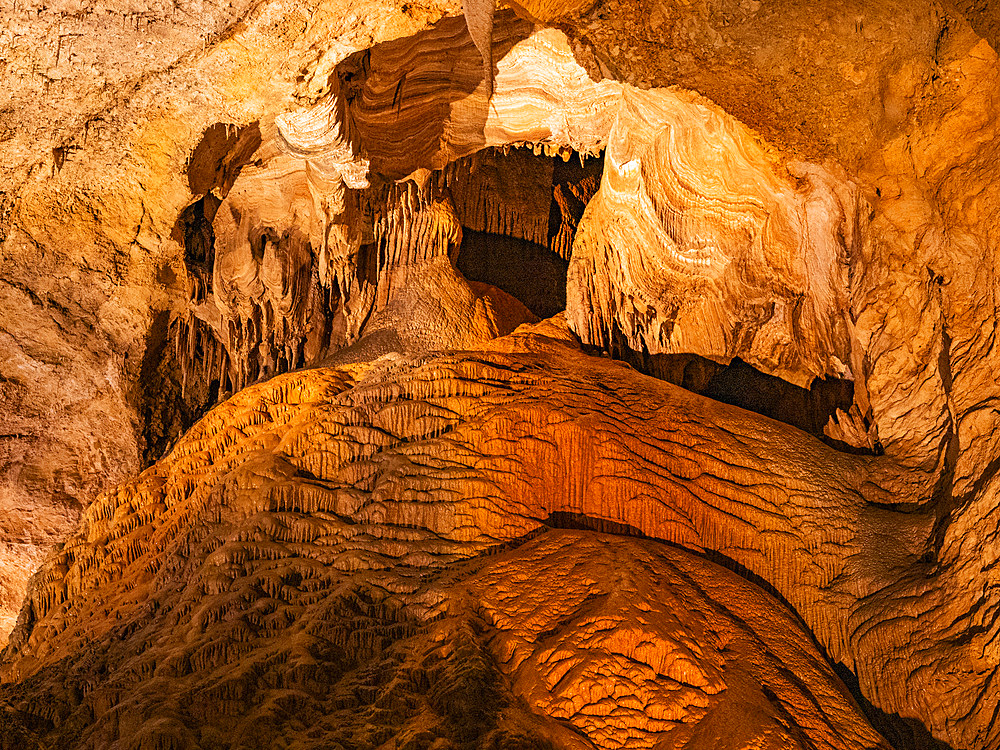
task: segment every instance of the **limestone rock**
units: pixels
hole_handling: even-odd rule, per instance
[[[802,386],[826,375],[851,378],[852,341],[848,320],[848,262],[857,245],[858,202],[853,184],[814,164],[774,161],[753,133],[708,106],[673,93],[625,89],[608,140],[602,186],[586,210],[575,242],[568,289],[570,321],[586,342],[605,347],[622,342],[633,350],[657,354],[691,353],[727,363],[737,356],[761,370]]]
[[[121,1],[0,5],[0,174],[0,631],[28,593],[2,663],[0,747],[342,746],[347,747],[885,747],[875,727],[899,747],[1000,748],[997,636],[997,257],[1000,145],[995,12],[977,2],[541,2],[511,4],[319,0],[133,7]]]
[[[601,466],[625,447],[602,441],[601,417],[629,418],[617,405],[644,392],[646,427],[628,441],[648,452],[665,449],[662,421],[691,396],[612,364],[581,368],[587,358],[555,340],[528,333],[511,340],[511,352],[290,374],[245,390],[204,418],[166,459],[89,507],[82,529],[36,579],[3,669],[20,686],[6,693],[8,711],[45,739],[73,747],[116,742],[205,743],[223,732],[246,744],[250,728],[310,745],[343,739],[357,724],[342,721],[345,690],[372,696],[349,672],[366,664],[404,659],[392,711],[367,715],[368,730],[405,736],[422,710],[421,727],[433,735],[452,731],[434,701],[473,649],[485,690],[512,693],[508,709],[473,718],[487,729],[518,711],[537,714],[519,725],[563,747],[650,747],[659,742],[741,747],[749,740],[771,746],[883,747],[794,616],[760,589],[704,560],[659,544],[564,532],[523,543],[548,526],[603,519],[669,534],[642,496],[666,477],[640,466],[614,477]],[[420,695],[418,673],[432,679],[429,717]],[[691,479],[695,457],[675,457],[675,473]],[[569,721],[586,739],[567,739],[551,720]],[[691,519],[711,538],[713,509]],[[500,466],[518,457],[527,474],[515,477]],[[93,683],[94,657],[104,664],[110,678]],[[467,699],[459,718],[470,723],[479,701]],[[46,679],[55,663],[70,683]],[[570,469],[587,452],[587,474]],[[565,443],[560,462],[545,453]],[[579,491],[607,485],[589,500]],[[438,674],[427,671],[437,652]],[[722,477],[711,480],[725,494]]]

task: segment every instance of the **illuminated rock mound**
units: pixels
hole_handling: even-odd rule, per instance
[[[34,581],[28,605],[12,638],[6,675],[21,686],[8,696],[8,721],[19,720],[46,741],[61,747],[211,745],[226,736],[237,747],[284,738],[295,746],[382,745],[390,738],[429,746],[439,738],[479,746],[638,747],[671,746],[884,747],[794,615],[765,592],[723,568],[663,543],[547,529],[610,518],[669,537],[649,507],[650,487],[678,481],[616,460],[622,450],[664,451],[664,427],[672,421],[683,392],[607,363],[587,372],[583,356],[557,341],[526,333],[509,354],[489,352],[425,361],[404,360],[352,371],[322,369],[284,376],[247,389],[201,420],[162,462],[89,506],[82,529]],[[622,405],[644,391],[646,429],[625,443],[596,441],[606,419],[635,419]],[[680,460],[675,471],[690,479],[697,454]],[[689,510],[696,527],[718,524],[709,505],[703,521]],[[523,477],[504,469],[520,460]]]

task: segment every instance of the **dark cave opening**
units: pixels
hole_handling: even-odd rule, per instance
[[[218,396],[217,388],[212,399],[206,394],[207,389],[196,384],[182,395],[182,376],[171,344],[170,313],[163,311],[155,316],[147,336],[146,348],[141,367],[135,398],[141,420],[140,454],[143,466],[150,466],[167,453],[173,442],[213,405]]]
[[[498,204],[506,196],[533,191],[541,197],[542,192],[532,181],[545,180],[544,193],[549,205],[541,207],[541,225],[533,237],[522,237],[512,233],[482,231],[483,221],[463,220],[463,239],[456,266],[467,279],[496,286],[521,301],[533,314],[542,319],[554,316],[566,309],[566,281],[573,238],[587,204],[599,188],[604,162],[603,155],[585,158],[575,152],[566,154],[567,158],[533,154],[525,149],[515,149],[506,154],[491,148],[485,156],[495,165],[498,175],[485,177],[472,191],[493,190]],[[462,199],[469,191],[460,184],[455,191],[460,217],[465,213]],[[474,172],[469,179],[478,180]]]
[[[831,438],[823,432],[831,418],[835,418],[838,410],[848,413],[854,402],[854,384],[851,380],[829,377],[815,379],[808,389],[795,385],[775,376],[763,372],[736,357],[727,365],[692,354],[670,355],[639,354],[628,350],[615,354],[644,373],[671,383],[708,398],[738,407],[795,427],[816,437],[837,450],[864,455],[879,455],[882,447],[876,443],[874,450],[857,447]]]
[[[566,281],[568,262],[543,246],[519,238],[465,229],[456,267],[467,279],[490,284],[499,288],[521,301],[533,314],[542,319],[556,315],[566,308]]]
[[[221,201],[213,193],[208,193],[182,211],[175,228],[175,238],[184,245],[184,262],[192,282],[191,301],[197,304],[205,301],[212,291],[212,284],[215,236],[212,224]]]

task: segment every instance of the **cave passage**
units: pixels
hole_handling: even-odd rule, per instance
[[[604,155],[587,157],[575,152],[555,153],[538,143],[512,147],[487,148],[434,173],[433,193],[451,201],[463,232],[454,266],[469,281],[492,285],[516,298],[539,319],[549,318],[567,309],[567,275],[575,235],[587,206],[600,187],[604,166]],[[696,355],[652,355],[627,348],[619,335],[605,353],[627,362],[643,373],[705,396],[797,427],[844,451],[872,453],[826,437],[823,429],[839,409],[847,413],[853,402],[853,382],[834,378],[817,379],[808,390],[762,372],[736,357],[728,366]],[[185,246],[185,261],[193,282],[192,303],[202,305],[211,294],[215,253],[212,220],[242,167],[251,160],[261,137],[256,127],[231,131],[219,124],[207,130],[189,165],[189,182],[201,195],[178,219],[177,234]],[[153,390],[157,393],[185,391],[188,416],[149,420],[176,423],[169,431],[172,439],[217,400],[224,375],[207,367],[181,388],[181,376],[171,370],[159,373],[161,382],[178,381]],[[398,191],[380,189],[374,185],[359,193],[374,211],[390,212]],[[193,339],[195,359],[208,362],[220,357],[212,334],[206,330]],[[379,284],[368,263],[359,263],[356,272],[360,286]],[[339,301],[327,295],[323,315],[331,319],[338,314]],[[162,412],[152,394],[146,412]],[[369,348],[364,332],[357,345]],[[339,348],[331,342],[325,349],[332,354]],[[352,345],[337,360],[351,357]],[[189,324],[200,331],[202,324],[193,319]],[[319,360],[296,363],[307,366],[317,364]],[[259,374],[265,377],[291,368]],[[164,448],[159,444],[146,460]],[[379,200],[390,200],[381,209]],[[375,251],[362,247],[369,256]]]
[[[587,204],[599,188],[603,165],[603,156],[584,158],[574,153],[567,158],[536,156],[519,157],[537,160],[545,159],[551,162],[551,200],[548,208],[547,240],[544,245],[513,234],[497,234],[465,228],[457,265],[460,272],[469,280],[491,284],[519,299],[532,313],[543,319],[557,314],[566,308],[566,280],[573,237]],[[518,170],[503,170],[504,158],[500,157],[500,171],[504,178],[501,189],[509,194],[522,192],[526,186],[517,182]]]

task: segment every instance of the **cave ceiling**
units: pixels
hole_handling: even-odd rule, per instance
[[[0,622],[0,750],[83,748],[863,748],[1000,750],[1000,351],[996,334],[1000,293],[1000,11],[989,1],[530,0],[512,4],[443,0],[177,0],[0,0]]]

